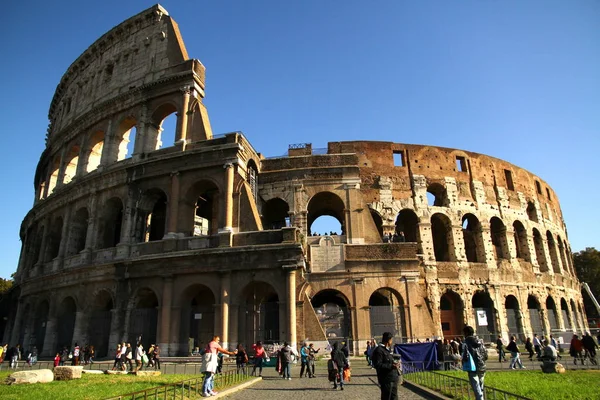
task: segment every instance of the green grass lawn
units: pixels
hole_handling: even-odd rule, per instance
[[[489,371],[485,377],[485,385],[517,394],[536,400],[548,400],[552,399],[571,400],[585,400],[600,399],[600,371],[594,370],[569,370],[564,374],[545,374],[540,371],[529,370],[527,371]],[[467,373],[459,371],[440,371],[441,373],[467,379]]]
[[[194,378],[202,378],[202,375],[163,375],[155,377],[139,377],[132,375],[101,375],[83,374],[81,379],[69,381],[55,381],[50,383],[30,385],[26,384],[9,386],[3,383],[10,372],[0,372],[0,400],[16,400],[20,399],[41,400],[68,399],[72,400],[87,399],[102,399],[156,387],[171,383],[175,383]],[[216,390],[223,390],[225,385],[219,385],[217,379]],[[191,399],[201,398],[197,396]]]

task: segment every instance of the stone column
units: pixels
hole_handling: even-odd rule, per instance
[[[239,335],[238,329],[239,317],[239,310],[240,306],[237,304],[230,304],[229,315],[230,324],[229,329],[229,342],[233,345],[240,342],[238,335]]]
[[[111,314],[111,318],[109,338],[108,355],[112,355],[115,350],[116,345],[121,342],[121,323],[120,319],[121,315],[121,310],[118,308],[114,308],[110,310]]]
[[[111,118],[108,122],[107,128],[104,137],[104,142],[101,157],[99,168],[105,167],[109,165],[117,159],[118,149],[113,149],[115,140],[115,133],[116,127]]]
[[[186,86],[181,89],[182,95],[182,107],[180,113],[177,114],[177,126],[175,140],[176,143],[181,141],[185,143],[187,139],[188,112],[191,90],[190,86]]]
[[[50,304],[46,326],[44,342],[43,349],[41,356],[46,357],[55,356],[57,348],[57,318],[56,311],[57,305],[55,299],[51,299]]]
[[[92,251],[96,246],[97,237],[98,231],[98,227],[99,211],[97,208],[97,196],[95,192],[91,192],[89,200],[89,214],[88,225],[86,235],[85,251]]]
[[[231,274],[228,272],[221,275],[220,305],[221,310],[220,321],[220,327],[222,347],[227,349],[229,345],[229,306],[231,299],[230,293],[231,279]]]
[[[296,264],[291,266],[284,266],[284,269],[287,269],[287,282],[286,280],[287,304],[288,322],[287,326],[289,343],[292,348],[295,348],[297,343],[296,330]]]
[[[61,235],[61,240],[59,245],[58,258],[62,263],[66,250],[67,246],[69,242],[69,235],[70,229],[69,231],[71,217],[71,213],[72,207],[67,207],[64,217]]]
[[[73,332],[71,347],[72,348],[74,347],[74,343],[78,343],[82,349],[85,344],[81,341],[83,341],[83,334],[85,331],[86,320],[84,311],[76,311],[75,316],[75,321],[74,325]]]
[[[64,147],[61,152],[60,160],[59,164],[59,168],[55,190],[58,188],[63,185],[66,167],[66,160],[67,147]]]
[[[175,238],[178,230],[177,228],[179,208],[180,177],[180,173],[177,171],[171,172],[171,189],[169,202],[168,206],[169,208],[167,232],[166,236],[171,238]]]
[[[92,150],[88,147],[89,135],[84,135],[81,144],[80,150],[78,156],[78,161],[75,176],[74,178],[83,176],[86,173],[88,161],[89,156]]]
[[[10,345],[12,346],[17,344],[19,339],[21,326],[21,322],[23,311],[22,302],[20,298],[17,303],[17,307],[14,316],[14,320],[10,338]]]
[[[223,167],[226,171],[226,179],[224,201],[224,213],[223,211],[224,218],[222,231],[232,231],[233,209],[233,192],[234,176],[234,172],[235,166],[231,163],[226,163]]]
[[[163,281],[162,301],[160,311],[159,340],[159,346],[168,354],[170,354],[169,344],[170,332],[171,306],[172,302],[173,282],[173,277],[165,277]]]
[[[181,307],[171,307],[170,341],[169,354],[171,356],[176,356],[184,353],[184,349],[187,349],[187,341],[184,345],[181,341],[181,320],[182,314]]]
[[[46,218],[43,225],[43,232],[38,256],[38,260],[33,261],[36,264],[43,264],[45,261],[45,257],[47,240],[49,229],[48,224],[49,226],[49,220],[50,219]]]

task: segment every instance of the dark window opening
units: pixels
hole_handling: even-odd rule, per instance
[[[404,167],[405,165],[405,161],[404,152],[402,151],[395,151],[393,152],[394,166],[399,167]]]
[[[459,156],[457,156],[456,159],[456,163],[457,171],[462,172],[467,172],[467,166],[465,157]]]
[[[512,177],[512,172],[509,170],[505,169],[504,172],[505,174],[506,186],[508,190],[514,191],[514,185]]]
[[[533,202],[528,202],[527,211],[528,219],[534,222],[538,222],[537,211],[535,206]]]
[[[542,190],[541,187],[540,182],[536,180],[535,183],[537,191],[538,194],[542,194]]]
[[[550,191],[548,187],[546,187],[546,192],[548,200],[551,200],[551,196]]]

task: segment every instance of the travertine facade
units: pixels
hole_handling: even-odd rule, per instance
[[[259,340],[296,342],[337,337],[349,337],[356,351],[372,336],[390,329],[405,340],[444,335],[458,336],[464,323],[472,324],[489,341],[497,335],[554,333],[567,339],[569,331],[586,329],[582,301],[557,196],[545,182],[529,172],[501,160],[461,150],[383,142],[330,142],[326,152],[313,151],[311,144],[290,146],[288,157],[264,159],[240,132],[213,136],[204,105],[204,65],[188,57],[176,24],[162,7],[154,6],[120,24],[100,38],[67,69],[52,100],[46,150],[42,154],[35,177],[35,204],[23,222],[21,232],[23,244],[16,280],[19,299],[9,318],[3,341],[38,346],[44,356],[74,342],[94,344],[102,357],[120,340],[162,344],[164,355],[186,354],[216,333],[229,345]],[[341,226],[336,234],[316,237],[310,228],[315,220],[323,216],[335,217]],[[162,121],[175,112],[177,119],[174,143],[161,143]],[[407,241],[389,243],[381,238],[402,231]],[[128,142],[134,141],[132,154],[128,154]]]

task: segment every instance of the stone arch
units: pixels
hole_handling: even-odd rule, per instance
[[[241,292],[241,301],[243,305],[240,307],[239,318],[239,328],[245,343],[255,343],[259,340],[263,342],[270,343],[278,342],[280,339],[281,328],[285,321],[280,321],[280,317],[279,306],[280,298],[275,288],[270,284],[266,282],[253,280],[244,287]]]
[[[180,203],[180,228],[189,236],[199,236],[212,235],[218,232],[220,217],[219,213],[220,195],[220,191],[217,185],[211,180],[207,179],[203,179],[194,183],[188,190],[185,196]]]
[[[100,231],[98,236],[100,249],[114,247],[121,241],[121,231],[124,211],[122,200],[118,197],[111,197],[104,205],[101,218]]]
[[[192,284],[182,291],[181,296],[181,312],[180,343],[189,343],[193,340],[194,347],[201,347],[210,341],[215,333],[215,308],[217,303],[215,294],[211,288],[203,284]],[[185,350],[184,353],[189,353]]]
[[[289,206],[287,202],[279,197],[274,197],[265,202],[262,208],[262,218],[263,228],[268,230],[271,229],[280,229],[289,225]]]
[[[561,306],[561,313],[565,330],[569,332],[573,331],[575,324],[570,313],[569,312],[569,308],[567,302],[565,298],[561,298],[560,302]]]
[[[149,348],[150,344],[156,344],[159,300],[154,290],[147,287],[137,289],[133,302],[134,307],[131,311],[129,319],[128,340],[131,343],[137,343],[140,336],[144,348]]]
[[[524,226],[521,222],[517,220],[513,224],[515,245],[516,245],[517,258],[521,258],[527,262],[531,262],[531,255],[529,250],[527,232]]]
[[[549,270],[548,267],[545,253],[544,249],[543,240],[539,231],[535,228],[533,228],[533,238],[536,255],[537,262],[540,270],[540,272],[546,272]]]
[[[505,226],[501,219],[497,217],[492,217],[490,220],[490,231],[493,245],[495,250],[496,255],[495,259],[510,259],[507,237],[507,231]]]
[[[73,297],[67,295],[59,304],[57,315],[57,345],[61,348],[66,347],[70,350],[72,343],[76,318],[77,306]]]
[[[533,201],[529,201],[527,204],[527,208],[526,210],[528,217],[529,220],[533,222],[539,222],[537,210]]]
[[[328,339],[336,339],[349,338],[351,335],[351,326],[350,303],[346,296],[340,291],[333,289],[323,289],[314,295],[311,299],[311,303],[316,313],[320,323]]]
[[[104,131],[98,130],[91,135],[89,139],[88,151],[89,151],[86,162],[86,172],[91,172],[97,169],[100,165],[103,152],[104,151],[105,135]]]
[[[378,233],[380,237],[384,237],[383,224],[383,220],[381,216],[378,211],[371,208],[370,207],[370,212],[371,218],[372,218]]]
[[[167,208],[167,196],[164,191],[158,188],[154,188],[145,191],[142,195],[136,210],[135,238],[137,242],[146,242],[162,240],[166,232]]]
[[[27,268],[32,268],[37,264],[40,259],[40,254],[42,250],[42,241],[44,234],[44,226],[33,225],[28,231],[27,240],[29,252],[28,250],[27,254],[27,262],[26,264]]]
[[[463,334],[462,330],[464,326],[464,303],[460,296],[455,292],[449,289],[440,297],[440,314],[441,328],[444,337],[459,337]]]
[[[573,299],[570,299],[570,304],[572,312],[573,322],[573,330],[583,332],[583,327],[581,326],[579,317],[577,313],[577,310],[575,302]]]
[[[250,188],[250,190],[254,198],[255,202],[258,202],[259,198],[258,191],[259,178],[258,167],[254,160],[250,159],[247,163],[247,177],[246,179]]]
[[[468,262],[485,262],[485,251],[483,241],[482,229],[481,224],[475,215],[469,213],[462,216],[462,230],[465,249],[465,254]]]
[[[563,267],[563,271],[566,273],[571,273],[572,275],[572,272],[566,258],[565,253],[565,247],[561,238],[559,235],[557,235],[558,251],[560,257],[561,263]]]
[[[58,183],[60,168],[60,162],[61,160],[59,155],[55,156],[50,166],[49,170],[51,171],[48,183],[48,189],[47,191],[48,195],[52,194],[56,188]]]
[[[454,243],[452,233],[452,225],[450,220],[446,215],[439,213],[434,213],[431,218],[431,231],[433,243],[435,258],[436,261],[455,261]]]
[[[76,255],[85,249],[89,219],[89,214],[86,207],[81,207],[76,212],[71,220],[71,224],[68,243],[66,251],[66,255],[69,256]]]
[[[58,216],[54,218],[54,219],[49,230],[45,252],[44,262],[49,262],[58,257],[60,249],[60,245],[62,240],[63,220],[62,216]]]
[[[75,144],[70,147],[69,151],[65,154],[65,166],[63,180],[63,184],[69,184],[76,175],[78,167],[80,150],[81,150],[79,144]]]
[[[371,337],[380,337],[385,332],[391,332],[396,338],[401,339],[407,337],[405,318],[404,313],[404,302],[402,297],[395,289],[384,287],[376,290],[372,293],[369,299],[370,314]]]
[[[544,330],[544,326],[541,314],[541,308],[539,300],[535,296],[530,294],[527,300],[527,304],[532,332],[532,334],[543,334]]]
[[[177,106],[171,102],[164,102],[155,109],[150,118],[150,123],[146,125],[146,140],[148,141],[145,146],[148,152],[174,145],[176,138],[176,115],[178,111]]]
[[[557,313],[556,304],[551,296],[549,295],[546,300],[546,304],[547,316],[549,321],[550,329],[550,334],[555,333],[559,330],[558,321],[558,317]]]
[[[509,335],[513,335],[523,341],[525,340],[525,335],[523,323],[522,316],[518,299],[513,295],[508,295],[505,299],[505,309],[507,317],[507,323]]]
[[[438,183],[432,183],[427,186],[427,198],[429,206],[448,207],[449,205],[446,188],[442,184]]]
[[[419,243],[419,231],[418,229],[419,219],[414,211],[410,209],[402,209],[399,213],[396,219],[395,226],[396,224],[396,234],[403,232],[405,237],[405,242],[415,242]]]
[[[46,329],[49,318],[49,314],[50,308],[48,300],[44,299],[37,305],[34,318],[34,323],[33,327],[34,337],[33,343],[37,348],[38,354],[42,354],[43,350],[46,333]]]
[[[118,125],[115,136],[116,154],[111,155],[117,162],[131,157],[135,151],[135,142],[137,139],[137,120],[132,116],[126,116]]]
[[[114,308],[114,300],[110,291],[103,289],[95,293],[90,304],[88,330],[88,341],[89,345],[93,345],[97,358],[106,357],[109,353],[109,343],[112,321],[112,316]]]
[[[208,115],[204,106],[200,101],[194,100],[190,106],[188,121],[188,136],[191,136],[191,141],[195,142],[212,139],[213,137],[208,119]]]
[[[557,250],[557,248],[552,233],[548,230],[547,229],[546,235],[549,253],[550,253],[550,258],[553,270],[555,274],[560,274],[561,272]]]
[[[343,200],[338,195],[331,192],[319,192],[310,199],[307,206],[307,222],[308,232],[311,232],[311,226],[317,219],[323,216],[329,216],[334,218],[340,223],[340,230],[342,234],[345,234],[345,217],[344,212],[345,206]]]
[[[496,307],[488,291],[476,291],[472,298],[472,305],[475,321],[475,325],[477,336],[488,342],[494,342],[496,339]]]

